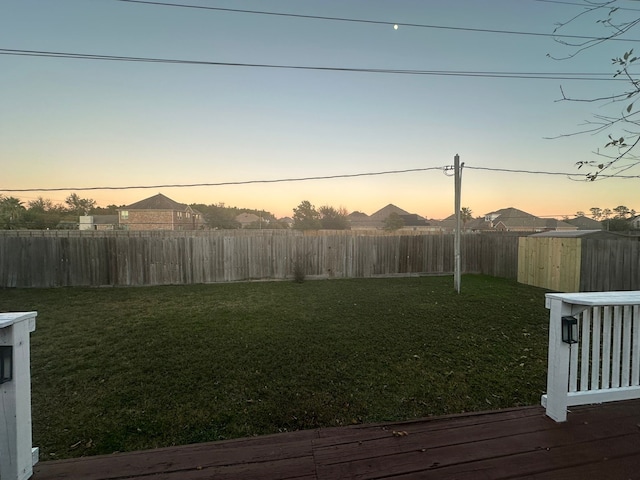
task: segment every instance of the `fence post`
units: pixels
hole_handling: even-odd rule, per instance
[[[570,345],[562,341],[562,316],[571,314],[571,305],[558,298],[546,298],[546,306],[550,311],[549,334],[547,387],[547,394],[542,396],[542,403],[546,408],[546,414],[557,422],[566,422],[567,414],[570,349]]]
[[[9,347],[2,356],[0,376],[4,382],[0,384],[0,404],[2,423],[0,431],[0,479],[5,480],[26,480],[33,475],[33,466],[38,460],[38,449],[32,447],[31,394],[30,361],[30,341],[29,334],[34,331],[37,312],[20,312],[18,313],[0,313],[0,346]]]

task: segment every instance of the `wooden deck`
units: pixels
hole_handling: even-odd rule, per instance
[[[489,479],[529,478],[534,479],[640,479],[640,400],[573,408],[566,423],[556,423],[546,417],[540,406],[452,416],[427,418],[415,421],[311,430],[257,437],[136,452],[38,463],[34,468],[33,480],[73,479],[94,480],[133,479],[148,480],[259,479],[378,479],[382,478]]]

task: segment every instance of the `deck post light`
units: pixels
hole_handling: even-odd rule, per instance
[[[12,380],[13,364],[13,346],[0,346],[0,384],[8,382]]]
[[[562,316],[562,342],[569,344],[573,344],[578,343],[578,323],[577,319],[573,316]]]

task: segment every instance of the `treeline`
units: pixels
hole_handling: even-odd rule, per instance
[[[635,210],[623,205],[621,205],[611,209],[607,208],[593,207],[589,209],[591,218],[600,222],[604,230],[615,231],[628,231],[634,229],[633,221],[637,214]],[[576,212],[576,217],[587,216],[583,211]]]
[[[109,205],[105,207],[97,206],[95,199],[81,197],[74,192],[65,199],[64,204],[54,203],[51,199],[40,197],[26,203],[17,198],[0,194],[0,229],[7,230],[32,229],[74,229],[78,228],[79,217],[86,215],[118,215],[117,209],[127,205]],[[198,204],[189,205],[203,214],[209,228],[228,229],[241,228],[240,223],[235,220],[238,215],[244,213],[251,213],[256,215],[258,219],[253,226],[249,224],[248,228],[288,228],[288,224],[277,221],[273,214],[267,211],[224,206],[224,202],[210,205]]]
[[[209,205],[201,204],[189,204],[192,208],[203,214],[204,219],[208,228],[217,229],[237,229],[243,227],[236,219],[237,216],[244,213],[256,215],[257,219],[243,228],[266,229],[273,229],[290,228],[287,223],[278,221],[272,213],[265,210],[261,210],[233,207],[227,207],[223,202]]]
[[[63,204],[55,203],[47,198],[39,197],[26,203],[17,198],[0,194],[0,229],[5,230],[31,229],[32,230],[77,229],[80,215],[118,215],[117,209],[127,205],[109,205],[105,207],[97,206],[95,199],[81,197],[73,192],[65,200]],[[194,203],[189,206],[202,213],[208,229],[236,229],[240,228],[271,229],[285,229],[291,227],[291,221],[279,221],[270,211],[226,206],[223,202],[209,205]],[[347,218],[348,212],[343,208],[336,209],[329,206],[322,206],[317,210],[308,201],[304,201],[294,210],[293,227],[299,229],[349,229],[349,223]],[[242,225],[236,219],[242,213],[255,215],[256,220],[249,224]]]
[[[118,205],[110,205],[105,208],[98,207],[95,200],[81,197],[74,192],[65,199],[64,204],[57,204],[50,200],[42,197],[29,201],[25,204],[17,198],[0,194],[0,229],[48,229],[77,228],[78,217],[84,215],[113,215],[117,214]]]

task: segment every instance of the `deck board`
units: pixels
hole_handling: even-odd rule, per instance
[[[347,478],[360,479],[403,478],[448,479],[503,479],[524,478],[535,479],[576,478],[621,479],[640,478],[640,399],[600,405],[573,408],[566,423],[557,423],[546,417],[541,407],[527,407],[497,411],[433,417],[410,421],[312,430],[119,454],[43,462],[35,466],[33,480],[50,480],[79,479],[87,480],[150,479],[158,480],[249,479],[289,479],[318,480]]]

